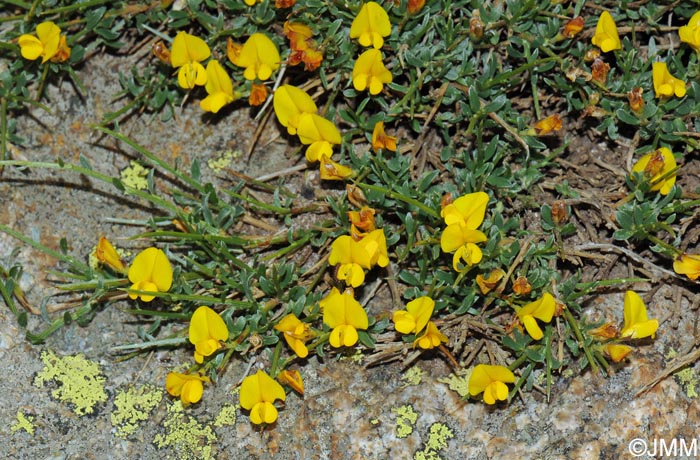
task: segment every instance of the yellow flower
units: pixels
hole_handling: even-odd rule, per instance
[[[194,313],[191,318],[189,328],[189,340],[195,347],[194,358],[196,362],[202,364],[204,356],[210,356],[222,347],[220,342],[228,340],[229,332],[224,321],[218,313],[206,306],[200,306]]]
[[[678,31],[681,41],[687,44],[697,51],[700,51],[700,10],[691,17],[687,25],[680,27]]]
[[[205,376],[194,375],[171,372],[166,376],[166,389],[170,395],[180,398],[184,405],[196,403],[201,399],[203,392],[203,382],[211,383],[211,380]]]
[[[642,173],[651,185],[650,191],[659,191],[662,195],[666,195],[670,192],[676,181],[676,174],[672,173],[677,167],[674,155],[667,147],[661,147],[655,151],[641,157],[632,168],[632,172]]]
[[[309,146],[306,151],[306,157],[307,161],[312,162],[319,161],[323,158],[329,159],[332,155],[333,149],[332,145],[341,143],[342,141],[340,133],[335,125],[330,121],[314,113],[307,113],[305,112],[300,114],[298,120],[297,133],[301,142]]]
[[[250,419],[253,424],[270,424],[276,422],[279,413],[273,403],[277,400],[286,400],[286,395],[281,385],[264,372],[259,369],[256,374],[246,377],[241,384],[240,395],[240,405],[242,408],[250,411]]]
[[[325,155],[320,157],[320,178],[324,180],[343,180],[353,175],[353,170],[349,167],[336,162],[325,156]]]
[[[694,254],[682,254],[674,261],[673,268],[677,274],[684,274],[691,280],[696,280],[700,275],[700,255]]]
[[[459,272],[464,270],[460,263],[463,262],[468,266],[472,266],[477,264],[481,261],[483,254],[481,249],[475,244],[487,241],[486,235],[479,230],[469,229],[466,225],[460,224],[452,224],[445,228],[441,236],[441,249],[445,252],[454,252],[453,259],[453,266],[454,270]]]
[[[417,346],[423,349],[431,349],[437,347],[442,343],[448,343],[449,339],[437,329],[437,326],[431,321],[429,321],[426,328],[425,332],[419,337],[414,341],[414,348],[417,344]]]
[[[346,291],[341,294],[337,288],[332,288],[331,293],[319,302],[323,312],[323,322],[332,329],[329,339],[329,343],[336,348],[344,346],[348,347],[356,344],[359,338],[357,330],[366,330],[368,327],[368,319],[367,314],[350,292]]]
[[[62,30],[51,21],[45,21],[36,26],[36,36],[27,34],[21,35],[18,40],[21,54],[25,59],[31,60],[35,60],[42,57],[42,64],[56,56],[62,49],[67,51],[68,55],[62,60],[64,61],[70,56],[70,48],[66,47],[65,38],[60,35]]]
[[[262,0],[244,0],[244,3],[248,6],[253,6],[257,3],[262,3]]]
[[[369,49],[361,54],[357,59],[353,68],[352,77],[354,88],[358,91],[363,91],[367,88],[372,96],[381,92],[384,84],[392,82],[392,74],[384,65],[382,61],[382,52],[376,49]]]
[[[278,69],[280,65],[280,55],[274,43],[265,34],[259,33],[253,33],[241,47],[228,47],[228,57],[234,65],[245,68],[244,73],[244,78],[248,80],[255,80],[253,79],[265,80],[269,79],[274,71]]]
[[[554,314],[556,307],[556,302],[553,296],[545,292],[541,298],[528,304],[523,307],[516,310],[517,315],[525,327],[529,335],[535,340],[539,340],[543,337],[543,333],[536,320],[536,318],[546,323],[550,322]]]
[[[359,241],[359,245],[368,253],[371,267],[377,265],[381,267],[386,267],[389,262],[385,235],[383,229],[377,229],[370,232]]]
[[[624,326],[621,332],[621,337],[634,338],[632,339],[649,337],[654,338],[658,327],[658,320],[655,319],[649,320],[647,314],[646,308],[640,296],[633,291],[629,290],[625,293],[624,304]]]
[[[192,35],[180,30],[173,41],[170,58],[171,65],[176,68],[180,68],[178,72],[178,83],[182,88],[191,89],[196,85],[201,86],[207,82],[207,73],[201,62],[210,57],[211,53],[210,49],[206,43],[200,38]]]
[[[364,281],[365,276],[363,268],[370,269],[371,265],[370,254],[356,241],[351,236],[345,235],[341,235],[331,244],[331,252],[329,258],[329,263],[331,266],[340,265],[337,274],[338,279],[343,280],[349,285],[353,287],[359,287]]]
[[[599,19],[596,27],[595,34],[592,39],[592,44],[599,47],[604,52],[621,49],[622,47],[618,32],[617,27],[612,17],[609,12],[603,11]]]
[[[296,135],[300,121],[301,114],[315,114],[318,109],[312,98],[304,91],[296,87],[289,85],[282,85],[274,92],[273,103],[274,110],[280,124],[286,127],[290,135]]]
[[[205,88],[208,96],[200,102],[200,107],[204,110],[209,112],[216,113],[224,106],[234,101],[236,97],[231,79],[225,70],[217,60],[210,60],[207,65],[206,70],[207,78]]]
[[[428,323],[434,309],[435,304],[434,300],[427,296],[423,296],[413,300],[406,305],[406,310],[398,310],[393,313],[393,321],[395,324],[395,330],[403,334],[418,334]]]
[[[384,127],[384,123],[385,122],[381,121],[376,123],[373,130],[372,139],[372,146],[374,151],[377,152],[381,149],[383,149],[396,152],[397,148],[397,138],[393,136],[389,136],[385,134]]]
[[[622,361],[632,350],[632,348],[626,345],[609,343],[603,346],[603,350],[605,354],[611,358],[615,363]]]
[[[453,268],[457,271],[461,271],[460,262],[464,261],[468,267],[477,264],[482,260],[482,251],[476,244],[487,240],[487,236],[476,228],[482,224],[489,198],[485,192],[476,192],[462,196],[442,209],[441,214],[447,226],[441,236],[441,249],[445,252],[455,252],[453,256]]]
[[[365,47],[373,46],[376,50],[383,46],[384,41],[383,37],[388,37],[391,33],[391,24],[387,13],[378,3],[371,1],[362,6],[359,12],[351,24],[350,33],[350,39],[358,38],[358,42]]]
[[[289,346],[298,357],[303,358],[308,357],[308,350],[305,344],[313,335],[310,329],[309,325],[299,320],[295,315],[290,313],[280,320],[278,324],[274,326],[275,329],[282,332],[284,338]]]
[[[101,236],[95,250],[95,257],[102,263],[108,266],[119,273],[126,274],[128,269],[115,249],[109,241],[103,236]]]
[[[443,208],[441,214],[447,226],[457,223],[463,224],[470,229],[475,229],[479,227],[483,221],[486,209],[489,199],[488,195],[484,192],[476,192],[461,196]]]
[[[472,371],[468,385],[469,392],[472,397],[482,393],[484,402],[490,405],[494,404],[498,400],[507,400],[509,390],[506,383],[514,383],[516,379],[514,374],[508,368],[498,365],[492,365],[478,364]]]
[[[173,279],[173,273],[172,268],[164,252],[158,248],[150,247],[140,252],[134,259],[128,271],[128,278],[133,283],[129,290],[159,292],[166,292],[170,289]],[[144,294],[129,293],[129,297],[134,300],[139,296],[143,302],[151,302],[155,297],[154,295]]]
[[[686,93],[686,84],[681,80],[671,75],[665,62],[654,62],[652,65],[652,76],[655,95],[658,98],[669,97],[674,95],[678,97],[683,97]]]

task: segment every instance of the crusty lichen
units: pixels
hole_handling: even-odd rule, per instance
[[[130,187],[139,190],[145,190],[148,186],[148,182],[147,177],[150,171],[150,170],[144,167],[135,160],[130,161],[130,166],[121,171],[121,181],[126,187]]]
[[[700,385],[700,379],[698,375],[692,367],[688,367],[675,373],[674,375],[677,381],[682,387],[689,398],[694,398],[698,397],[698,388]]]
[[[73,411],[78,415],[94,414],[97,405],[105,402],[108,396],[104,388],[105,379],[98,364],[88,360],[81,354],[59,358],[51,350],[42,352],[41,358],[45,365],[44,369],[37,374],[34,380],[34,385],[39,388],[44,387],[47,382],[54,382],[57,386],[51,393],[52,397],[73,407]]]
[[[208,167],[215,172],[219,172],[228,167],[233,159],[238,158],[243,155],[241,151],[233,151],[229,150],[222,153],[222,155],[218,158],[213,159],[209,159],[207,162]]]
[[[454,391],[461,397],[465,399],[469,397],[469,393],[468,386],[469,378],[471,374],[471,369],[463,369],[456,373],[452,373],[447,377],[438,379],[438,382],[447,384],[450,390]]]
[[[167,415],[162,423],[165,433],[156,435],[153,441],[158,449],[167,448],[172,449],[173,455],[167,454],[163,457],[167,459],[190,460],[210,460],[214,459],[213,450],[213,444],[217,439],[211,426],[199,423],[195,418],[185,415],[181,400],[175,400],[167,409]]]
[[[440,450],[447,447],[449,439],[454,437],[453,431],[446,425],[444,423],[436,422],[431,425],[429,431],[428,439],[423,450],[417,451],[414,455],[414,460],[441,460],[439,453]]]
[[[410,404],[393,407],[392,412],[396,414],[396,437],[402,439],[408,437],[413,431],[418,418],[418,414]]]
[[[236,420],[236,413],[240,406],[233,404],[225,404],[221,409],[218,414],[214,422],[214,427],[231,426],[235,424]]]
[[[410,386],[415,386],[421,383],[422,379],[424,375],[424,371],[417,366],[413,366],[405,372],[401,379],[405,382],[402,387],[404,388]]]
[[[11,426],[10,431],[13,433],[17,431],[22,429],[26,431],[30,436],[34,436],[34,430],[35,430],[33,422],[34,417],[30,416],[26,416],[21,410],[18,410],[16,416],[17,422]]]
[[[115,409],[111,414],[111,422],[116,430],[116,436],[120,438],[125,439],[134,434],[137,430],[142,422],[148,419],[151,413],[158,405],[161,401],[163,396],[163,391],[154,385],[146,384],[138,387],[130,386],[127,390],[119,389],[116,394],[114,400]]]

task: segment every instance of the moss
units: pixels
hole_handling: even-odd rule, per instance
[[[142,422],[148,419],[150,414],[158,405],[161,401],[163,396],[163,391],[153,385],[147,384],[139,387],[130,386],[127,390],[122,389],[118,390],[114,400],[115,409],[111,414],[111,422],[116,430],[116,436],[120,438],[125,439],[134,434],[137,430]]]
[[[147,177],[150,171],[134,160],[130,161],[130,166],[121,171],[121,180],[124,185],[138,190],[145,190],[148,186]]]
[[[242,156],[242,151],[232,151],[230,150],[223,153],[219,158],[213,159],[209,159],[207,162],[208,167],[215,172],[219,172],[229,166],[232,160],[238,158]]]
[[[453,431],[446,425],[444,423],[436,422],[431,425],[429,431],[428,439],[423,450],[417,451],[414,455],[414,460],[440,460],[439,451],[442,449],[447,447],[447,442],[454,437]]]
[[[422,369],[417,366],[413,366],[405,372],[401,379],[406,383],[402,387],[415,386],[421,383],[424,373]]]
[[[443,378],[438,379],[438,383],[439,382],[447,384],[450,390],[454,391],[458,394],[463,398],[468,398],[469,396],[468,386],[469,378],[471,373],[471,369],[467,370],[461,370],[456,373],[452,373],[449,377]]]
[[[33,382],[36,387],[43,388],[49,381],[58,386],[50,393],[55,399],[73,406],[73,411],[78,415],[94,414],[97,405],[105,402],[108,396],[104,388],[105,379],[98,364],[88,360],[81,354],[59,358],[51,350],[42,352],[41,358],[45,365],[44,369],[37,374]]]
[[[35,428],[34,429],[33,419],[35,419],[31,416],[25,416],[21,410],[18,410],[16,415],[17,423],[11,426],[10,431],[13,433],[17,431],[22,429],[26,431],[30,436],[33,436]]]
[[[165,459],[192,460],[213,460],[213,444],[217,439],[211,426],[202,424],[192,417],[186,416],[180,400],[175,400],[167,409],[167,414],[162,424],[166,433],[156,435],[153,442],[158,449],[171,448],[175,455],[165,455]]]
[[[398,406],[392,409],[393,413],[397,414],[396,423],[396,436],[401,439],[408,437],[414,431],[414,427],[418,418],[418,414],[410,404],[405,404],[407,405]]]

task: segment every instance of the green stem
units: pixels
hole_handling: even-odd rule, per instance
[[[364,190],[370,190],[382,193],[391,199],[396,199],[398,200],[414,206],[418,208],[425,213],[434,218],[438,218],[439,214],[434,209],[415,199],[381,186],[363,183],[355,184]]]
[[[576,337],[585,354],[591,368],[594,373],[598,373],[598,367],[596,362],[584,340],[583,336],[577,324],[575,319],[571,313],[568,308],[564,308],[563,313],[572,330],[573,330]]]
[[[60,14],[77,10],[82,10],[90,8],[98,5],[114,3],[113,1],[109,0],[91,0],[91,1],[72,3],[66,6],[56,8],[47,10],[42,12],[39,16],[47,16],[56,14]]]
[[[0,223],[0,231],[5,233],[40,251],[55,259],[68,264],[75,270],[79,272],[90,272],[90,267],[80,262],[73,257],[54,250],[11,228]]]

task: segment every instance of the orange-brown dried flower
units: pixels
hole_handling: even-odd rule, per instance
[[[504,270],[499,268],[492,270],[486,279],[482,274],[476,275],[476,282],[480,289],[480,290],[484,295],[496,288],[502,279],[506,274]]]
[[[470,19],[469,24],[469,32],[472,39],[476,41],[480,40],[483,37],[485,26],[481,18],[478,10],[474,10]]]
[[[559,114],[553,114],[539,121],[535,124],[534,128],[538,135],[542,136],[548,134],[552,132],[559,131],[563,125],[562,120]]]
[[[512,289],[515,294],[519,296],[523,296],[527,295],[532,291],[532,287],[526,277],[519,276],[513,283]]]
[[[170,52],[166,44],[161,40],[160,40],[154,44],[152,48],[153,53],[161,62],[165,64],[170,65],[171,59]]]
[[[425,4],[425,0],[408,0],[408,4],[407,9],[409,14],[415,14],[419,12],[424,6]]]
[[[610,65],[606,63],[600,58],[596,58],[592,64],[592,79],[602,85],[605,85],[610,68]]]
[[[350,184],[346,184],[346,190],[348,201],[355,206],[361,208],[367,205],[367,200],[362,190],[358,186]]]
[[[584,56],[584,61],[587,62],[591,62],[600,57],[600,50],[596,48],[592,48],[588,50],[587,50]]]
[[[258,106],[263,104],[266,100],[268,96],[268,90],[265,85],[261,84],[254,83],[251,87],[249,98],[249,104],[252,106]]]
[[[289,8],[293,7],[296,3],[296,0],[275,0],[275,7],[279,9],[284,8]]]
[[[645,104],[642,96],[643,92],[643,88],[634,86],[627,94],[629,104],[632,111],[638,114],[642,112],[644,108]]]
[[[589,331],[589,334],[598,338],[606,340],[618,337],[619,333],[618,327],[613,323],[605,323],[597,328],[596,328]]]
[[[554,223],[558,226],[567,221],[569,216],[568,217],[567,207],[565,203],[561,200],[557,200],[552,204],[551,213],[552,219]]]
[[[657,149],[651,156],[643,171],[645,177],[651,178],[660,174],[664,167],[664,157],[661,151]]]
[[[451,193],[447,193],[442,196],[441,201],[441,209],[445,209],[444,208],[452,203],[454,199],[452,194]]]
[[[572,38],[583,30],[584,26],[584,20],[582,16],[577,16],[566,23],[563,29],[562,35],[567,38]]]

